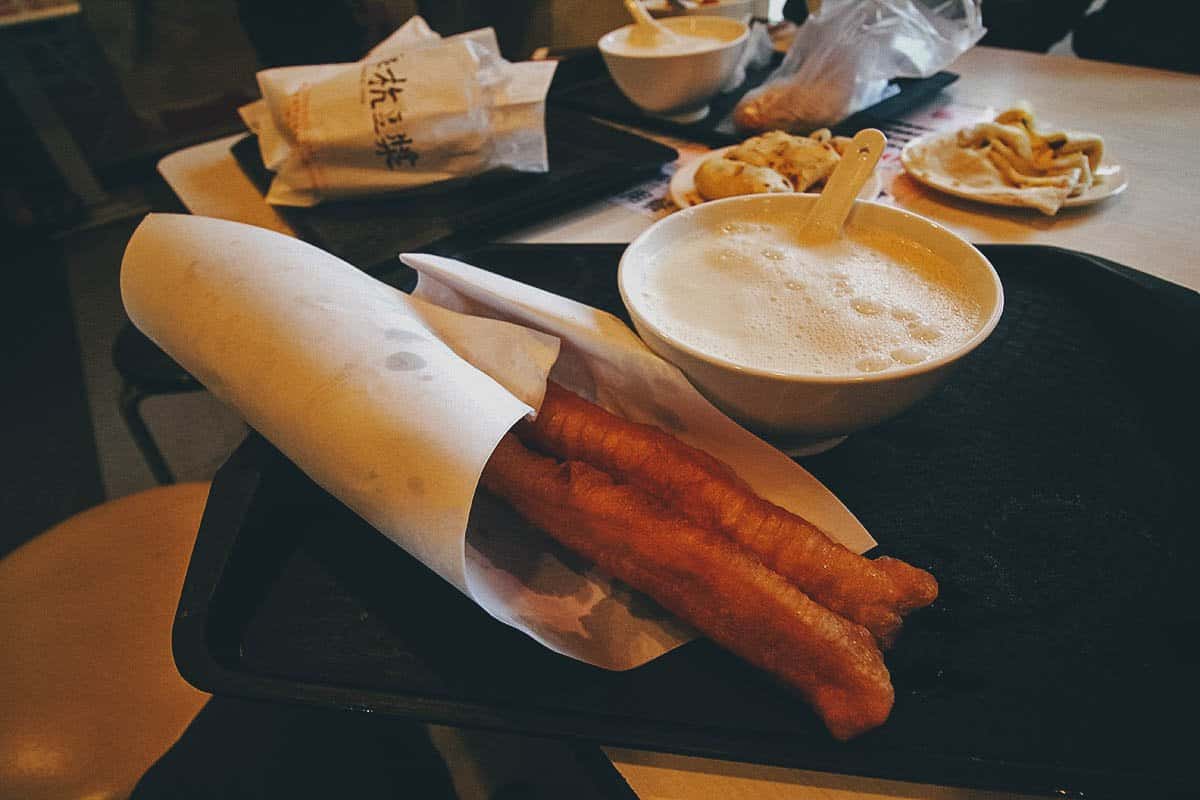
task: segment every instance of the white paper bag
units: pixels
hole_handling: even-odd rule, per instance
[[[545,172],[549,168],[544,125],[545,98],[554,70],[554,62],[511,63],[502,58],[492,29],[483,29],[443,39],[416,16],[357,63],[274,68],[257,74],[263,99],[241,108],[242,118],[259,139],[263,164],[276,173],[266,199],[275,205],[310,206],[325,200],[409,189],[502,168],[527,172]]]

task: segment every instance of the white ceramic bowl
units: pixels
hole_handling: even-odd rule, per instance
[[[735,197],[694,206],[662,219],[635,239],[622,255],[618,276],[619,291],[639,334],[652,350],[681,369],[705,396],[734,419],[795,453],[815,452],[837,443],[845,435],[877,424],[909,408],[942,382],[956,362],[983,342],[996,326],[1003,308],[1003,287],[992,265],[973,245],[932,221],[902,210],[873,202],[857,201],[846,224],[881,230],[924,245],[962,271],[967,290],[981,305],[980,323],[974,334],[953,352],[918,364],[872,373],[837,376],[808,375],[749,368],[700,351],[670,336],[647,317],[639,303],[642,276],[656,255],[702,230],[713,230],[729,221],[762,219],[801,220],[818,197],[812,194],[772,194]]]
[[[610,73],[620,90],[638,107],[650,113],[697,119],[702,117],[708,103],[735,70],[748,38],[748,27],[738,20],[717,16],[688,16],[663,19],[659,22],[675,33],[711,40],[711,45],[694,52],[675,53],[620,45],[633,25],[608,32],[599,41],[599,49]]]

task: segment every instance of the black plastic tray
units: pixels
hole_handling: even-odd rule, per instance
[[[936,605],[913,615],[888,660],[898,696],[888,723],[848,745],[833,742],[805,704],[706,640],[692,643],[634,671],[613,674],[557,656],[484,613],[318,488],[260,437],[250,436],[214,480],[174,627],[174,654],[183,677],[207,692],[378,712],[452,724],[549,735],[591,742],[933,783],[1104,797],[1162,797],[1191,792],[1194,724],[1200,713],[1198,610],[1193,579],[1199,564],[1196,524],[1196,391],[1176,377],[1200,356],[1200,298],[1196,293],[1094,258],[1043,247],[984,246],[1005,283],[1007,304],[1000,326],[940,390],[906,414],[805,462],[883,543],[879,550],[931,569],[942,584]],[[619,312],[614,270],[622,246],[492,246],[471,257],[477,264]]]
[[[675,149],[593,120],[587,114],[552,108],[545,115],[550,171],[539,174],[494,171],[474,178],[379,197],[332,202],[309,208],[275,207],[302,238],[362,269],[374,272],[393,266],[398,253],[460,246],[460,242],[487,242],[520,226],[530,224],[612,194],[657,174],[663,165],[679,157]],[[273,176],[262,161],[256,137],[250,135],[236,143],[231,150],[240,167],[264,195]]]
[[[710,103],[710,112],[704,119],[694,123],[682,124],[644,113],[625,97],[607,73],[575,83],[552,94],[551,101],[554,105],[589,113],[602,118],[624,123],[717,147],[742,141],[748,135],[737,130],[732,121],[733,110],[744,95],[764,82],[778,65],[781,58],[776,58],[766,67],[748,71],[746,80],[737,88],[727,93],[717,95]],[[835,133],[850,135],[865,127],[876,127],[930,101],[943,89],[959,78],[955,73],[943,71],[924,79],[897,79],[892,82],[898,89],[897,93],[831,126]]]

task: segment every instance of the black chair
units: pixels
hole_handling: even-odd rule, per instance
[[[127,426],[155,479],[161,484],[173,484],[175,479],[141,415],[140,407],[143,400],[151,396],[189,392],[203,390],[203,386],[182,367],[130,323],[126,323],[116,338],[113,347],[113,361],[123,383],[120,399],[120,411]]]

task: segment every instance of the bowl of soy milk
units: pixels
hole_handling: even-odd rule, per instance
[[[839,443],[846,435],[877,424],[911,407],[944,380],[957,362],[984,341],[997,324],[1003,309],[1003,287],[993,267],[975,247],[936,223],[900,209],[864,201],[856,202],[838,239],[816,243],[804,234],[803,221],[818,197],[807,193],[740,196],[695,206],[660,220],[631,243],[621,259],[618,276],[620,293],[640,336],[653,351],[681,369],[706,398],[737,421],[795,454],[817,452]]]
[[[716,16],[668,17],[658,21],[670,34],[646,40],[638,36],[633,24],[609,32],[599,39],[598,46],[609,72],[617,86],[627,98],[645,112],[683,122],[696,121],[707,115],[709,102],[735,71],[748,40],[748,27],[739,20]]]

